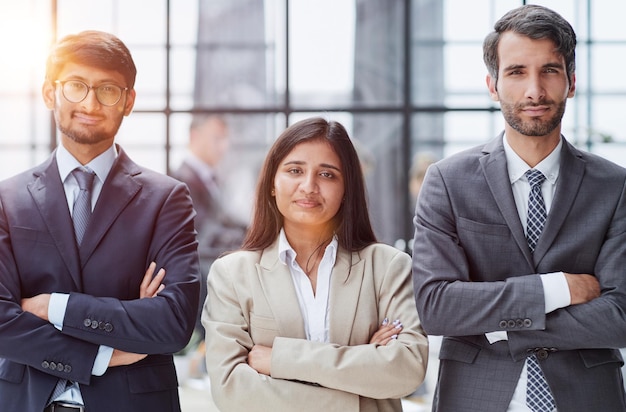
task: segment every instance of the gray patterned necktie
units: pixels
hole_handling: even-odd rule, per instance
[[[531,251],[533,253],[546,220],[547,216],[544,200],[541,191],[541,186],[546,177],[538,170],[530,169],[525,173],[530,185],[530,190],[528,202],[527,227],[526,233],[527,241]]]
[[[91,216],[91,194],[95,173],[87,168],[75,168],[72,172],[78,183],[80,191],[74,203],[73,208],[72,217],[74,224],[74,229],[77,242],[80,245]]]
[[[545,223],[547,216],[544,200],[541,191],[541,186],[546,177],[540,171],[532,169],[525,173],[531,187],[528,202],[527,229],[527,238],[529,249],[533,252]],[[527,406],[534,412],[551,412],[555,410],[555,402],[535,354],[531,354],[527,359],[527,371],[528,375],[526,399]]]

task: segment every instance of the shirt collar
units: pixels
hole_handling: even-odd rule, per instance
[[[112,145],[111,147],[84,166],[88,167],[93,170],[100,182],[104,183],[110,171],[117,156],[117,151],[115,145]],[[61,181],[64,182],[68,176],[75,168],[83,166],[62,144],[57,147],[56,154],[56,160],[60,175]]]
[[[510,182],[512,184],[521,179],[530,168],[530,166],[511,148],[504,134],[503,139],[504,150],[507,162],[507,166]],[[561,150],[563,144],[562,139],[559,139],[559,143],[551,153],[533,168],[542,172],[546,178],[546,180],[552,184],[555,184],[559,174],[559,170]]]
[[[279,234],[279,241],[278,246],[279,258],[280,262],[286,265],[294,260],[297,254],[296,253],[289,243],[282,227]],[[337,253],[338,243],[337,237],[335,234],[326,249],[325,254],[330,252],[334,262]]]

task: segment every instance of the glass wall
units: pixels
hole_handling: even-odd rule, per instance
[[[503,128],[498,105],[490,100],[485,83],[486,72],[482,59],[482,40],[503,13],[522,4],[522,0],[245,0],[89,0],[0,0],[0,39],[4,56],[0,69],[0,179],[45,160],[56,145],[54,126],[40,96],[47,48],[54,39],[86,29],[110,30],[130,47],[138,67],[136,107],[124,122],[117,140],[136,161],[164,173],[176,168],[185,154],[189,123],[194,112],[220,113],[228,119],[232,139],[231,150],[222,167],[232,211],[241,219],[247,219],[257,172],[269,144],[289,123],[314,114],[341,121],[348,129],[361,154],[368,185],[370,212],[380,240],[401,247],[412,237],[411,218],[414,200],[408,184],[413,161],[435,160],[492,138]],[[576,98],[569,100],[562,133],[579,147],[626,165],[626,78],[618,71],[626,55],[626,34],[618,20],[626,9],[624,4],[607,0],[547,0],[531,2],[554,8],[570,21],[578,33]]]

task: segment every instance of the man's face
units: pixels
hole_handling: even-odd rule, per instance
[[[134,104],[135,90],[129,90],[123,91],[120,100],[112,106],[103,105],[97,98],[95,89],[90,89],[83,101],[73,103],[64,96],[61,84],[53,82],[57,80],[63,82],[69,80],[77,80],[95,88],[104,84],[116,85],[122,88],[128,87],[122,74],[114,71],[106,71],[74,63],[67,63],[59,74],[57,79],[45,82],[42,90],[45,103],[48,108],[54,111],[55,120],[63,139],[73,142],[72,144],[87,145],[94,147],[110,147],[124,117],[130,113]]]
[[[193,145],[195,154],[211,167],[217,167],[220,162],[228,150],[230,144],[228,127],[223,121],[217,118],[210,118],[193,131],[195,141]]]
[[[568,97],[573,97],[575,89],[575,77],[569,82],[566,70],[564,57],[556,52],[554,43],[547,39],[536,40],[511,32],[504,32],[498,45],[499,66],[499,77],[497,82],[488,75],[487,81],[491,97],[495,101],[499,101],[507,126],[507,134],[516,132],[525,136],[539,136],[560,135],[560,126]]]

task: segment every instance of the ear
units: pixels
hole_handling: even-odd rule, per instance
[[[497,91],[497,80],[493,78],[490,74],[487,74],[486,78],[486,82],[489,92],[490,96],[493,101],[499,101],[499,97]]]
[[[574,72],[571,77],[571,81],[567,97],[570,98],[574,97],[576,88],[576,76]]]
[[[134,106],[136,96],[136,92],[134,88],[129,90],[126,93],[126,98],[124,106],[124,116],[129,116]]]
[[[51,110],[55,108],[56,92],[56,85],[52,82],[48,80],[45,80],[42,86],[42,94],[44,102],[47,108]]]

